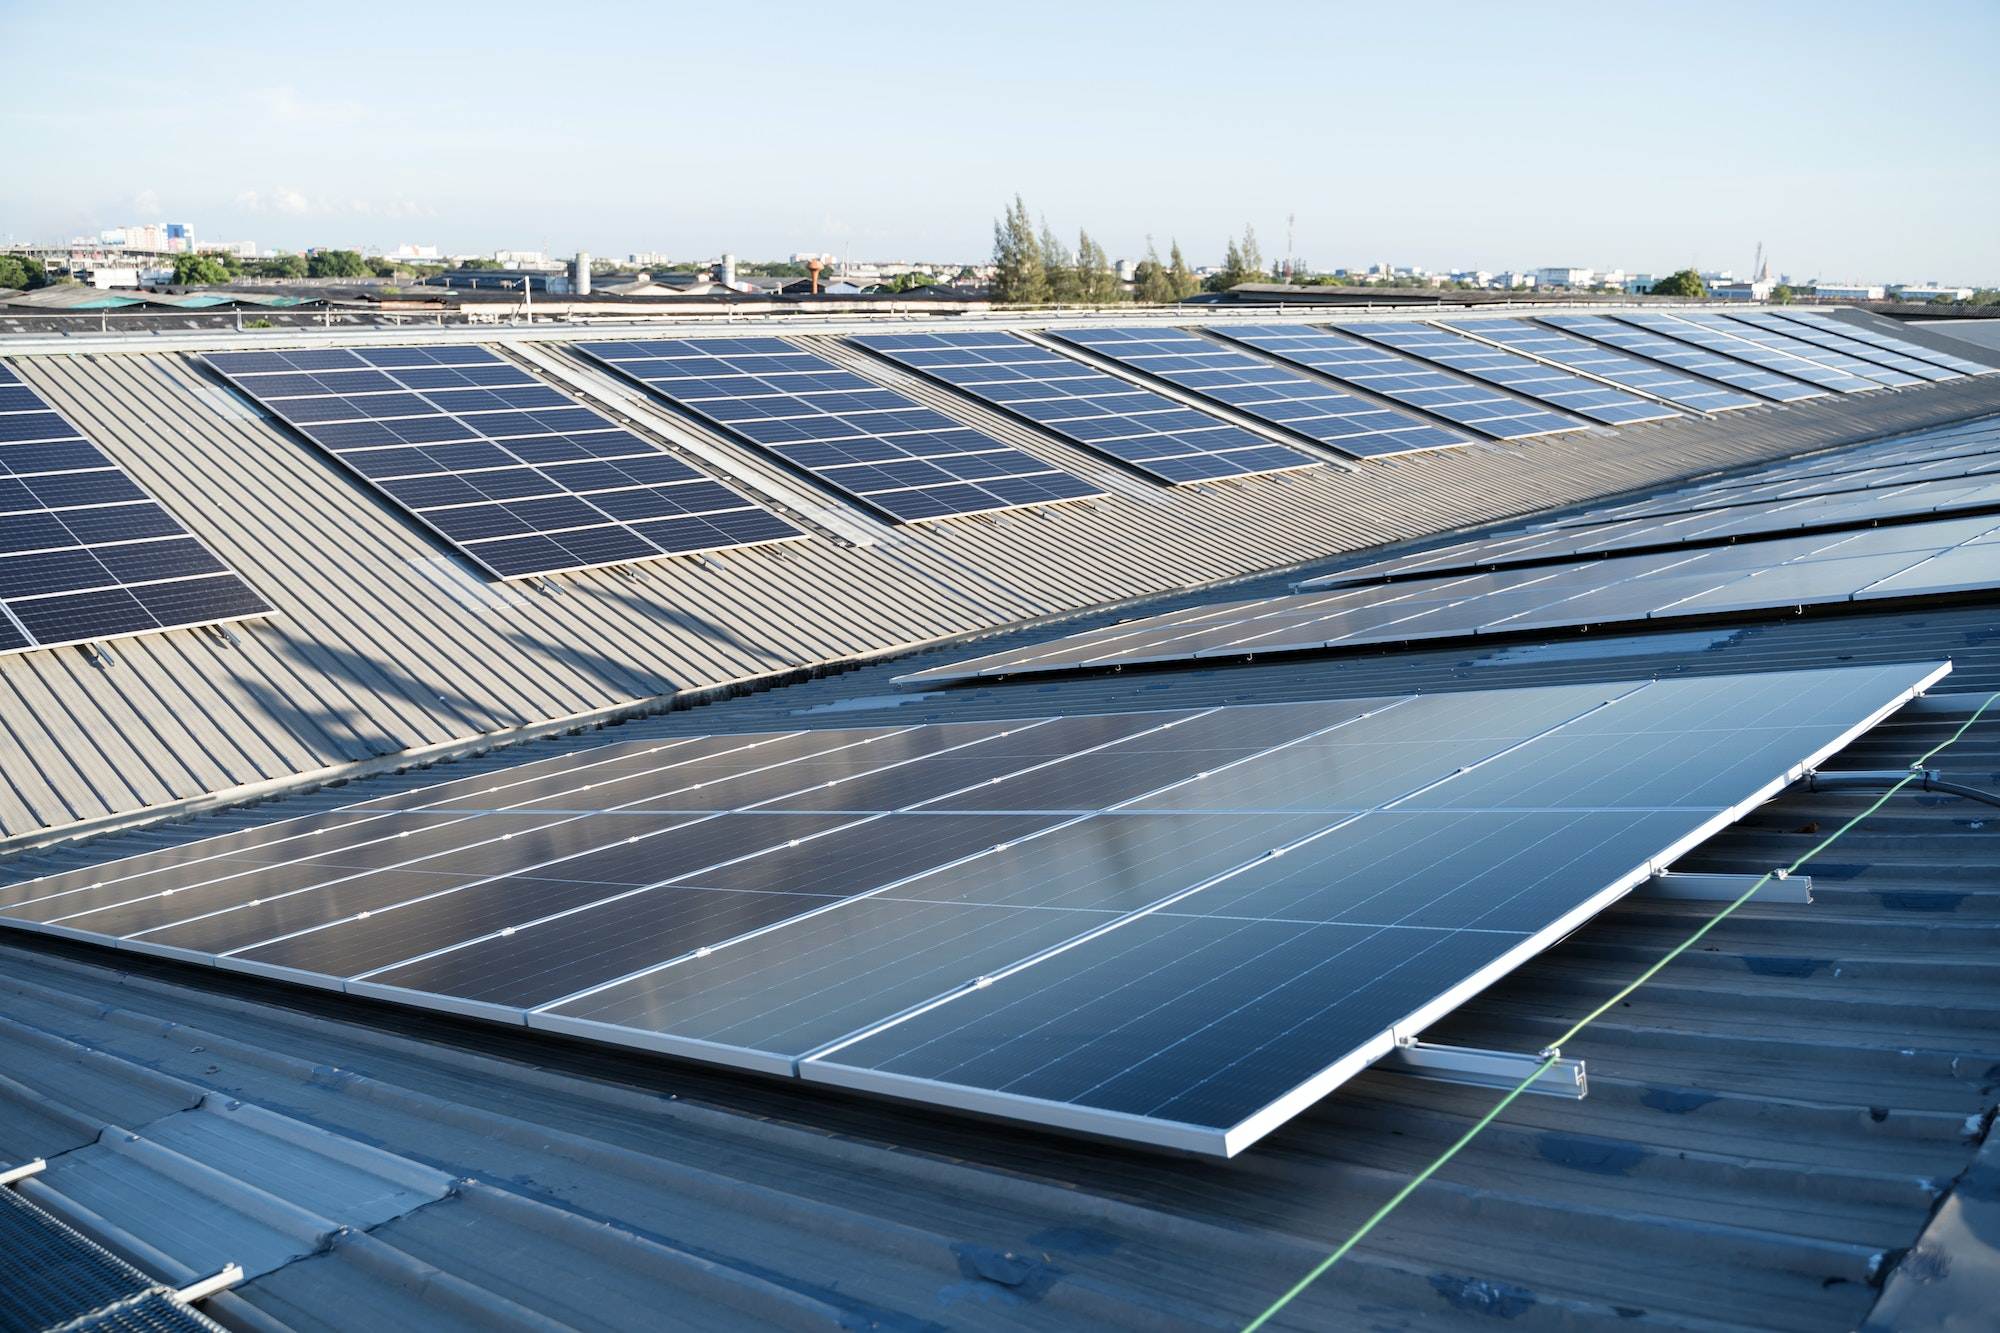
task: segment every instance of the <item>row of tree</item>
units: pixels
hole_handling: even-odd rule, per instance
[[[1150,238],[1145,256],[1136,266],[1130,292],[1117,276],[1103,247],[1081,228],[1072,251],[1043,219],[1038,227],[1019,195],[995,223],[993,299],[1001,304],[1036,305],[1055,303],[1111,304],[1133,298],[1146,303],[1170,303],[1193,295],[1203,287],[1190,268],[1176,239],[1170,243],[1169,257],[1163,262]],[[1219,290],[1264,276],[1253,229],[1246,228],[1242,242],[1230,239],[1224,268],[1209,279],[1209,289]]]

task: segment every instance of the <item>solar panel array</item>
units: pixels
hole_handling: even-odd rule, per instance
[[[1822,341],[1809,341],[1794,334],[1798,331],[1787,322],[1753,311],[1722,313],[1687,313],[1683,318],[1710,328],[1726,331],[1773,350],[1805,359],[1887,387],[1904,387],[1924,382],[1925,377],[1831,348]]]
[[[1209,332],[1339,381],[1497,439],[1520,439],[1583,428],[1583,423],[1462,380],[1385,349],[1339,334],[1300,324],[1235,324],[1209,328]]]
[[[1102,495],[1099,487],[776,337],[742,337],[575,343],[578,350],[647,386],[660,396],[776,457],[806,475],[901,521],[917,521]]]
[[[1500,345],[1523,356],[1549,362],[1659,398],[1694,412],[1715,413],[1760,406],[1759,398],[1678,373],[1666,367],[1521,318],[1454,320],[1444,326],[1459,333]]]
[[[1452,330],[1412,321],[1337,325],[1343,331],[1422,358],[1461,374],[1605,424],[1620,425],[1673,418],[1680,415],[1675,409],[1596,382],[1518,354],[1489,345]]]
[[[1949,669],[1909,666],[1000,722],[703,737],[598,747],[0,889],[0,922],[362,995],[1174,1148],[1227,1155],[1238,1151],[1544,947]]]
[[[1019,416],[1063,438],[1171,485],[1312,466],[1316,460],[1162,395],[1006,332],[969,331],[946,333],[859,335],[849,341],[978,399]]]
[[[1873,347],[1906,355],[1966,375],[1982,375],[2000,373],[2000,368],[1937,350],[1916,342],[1843,320],[1823,311],[1789,309],[1778,312],[1787,320],[1811,330],[1839,335]]]
[[[1658,623],[1730,613],[1958,593],[2000,587],[2000,516],[1988,514],[1852,531],[1748,540],[1725,546],[1663,551],[1332,588],[1310,581],[1294,594],[1181,610],[934,668],[897,679],[904,684],[946,683],[974,678],[1121,668],[1137,665],[1451,639],[1616,623]]]
[[[1375,457],[1469,444],[1464,434],[1341,390],[1238,349],[1220,345],[1182,328],[1112,327],[1050,329],[1051,336],[1081,346],[1124,367],[1149,375],[1356,457]]]
[[[0,653],[53,647],[168,629],[218,623],[271,613],[271,607],[149,495],[123,468],[102,453],[10,368],[0,364]]]
[[[1821,455],[1780,461],[1750,472],[1688,486],[1642,500],[1599,506],[1584,514],[1532,524],[1519,532],[1477,537],[1416,552],[1368,561],[1310,581],[1313,587],[1537,563],[1596,554],[1721,543],[1751,536],[1863,526],[1884,522],[2000,509],[2000,422],[1989,420],[1961,424]]]
[[[210,365],[471,560],[503,579],[801,537],[800,529],[661,448],[574,401],[483,347],[463,345],[209,353]]]
[[[1606,317],[1595,315],[1541,315],[1538,322],[1697,376],[1778,402],[1791,402],[1827,396],[1827,390],[1753,364]]]
[[[1728,316],[1738,323],[1748,325],[1765,333],[1775,334],[1822,351],[1830,351],[1859,365],[1899,372],[1902,382],[1940,382],[1963,378],[1960,373],[1918,358],[1849,337],[1838,331],[1801,324],[1772,311],[1731,311]]]
[[[1883,387],[1873,380],[1801,355],[1796,351],[1748,336],[1755,331],[1697,314],[1683,316],[1654,312],[1635,312],[1615,316],[1625,323],[1842,393],[1863,392]]]

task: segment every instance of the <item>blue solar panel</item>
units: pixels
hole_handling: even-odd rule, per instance
[[[1785,310],[1781,317],[1808,330],[1834,334],[1873,347],[1894,352],[1936,366],[1975,376],[2000,373],[2000,368],[1980,363],[1840,319],[1821,311]]]
[[[1536,358],[1658,397],[1693,411],[1712,413],[1760,406],[1756,398],[1686,376],[1586,340],[1518,318],[1453,321],[1446,326],[1459,332],[1501,345],[1524,356]]]
[[[1880,379],[1880,371],[1887,370],[1896,374],[1895,383],[1940,382],[1962,378],[1960,373],[1902,353],[1848,337],[1838,332],[1801,325],[1770,311],[1729,312],[1729,318],[1767,334],[1774,334],[1810,350],[1816,359],[1825,361],[1829,352],[1840,359],[1830,363]]]
[[[1467,382],[1380,347],[1338,334],[1299,324],[1246,324],[1211,327],[1208,331],[1334,379],[1499,439],[1517,439],[1581,429],[1583,423]]]
[[[958,333],[870,335],[853,337],[854,343],[1027,420],[1075,444],[1114,459],[1169,485],[1312,466],[1313,459],[1143,388],[1005,332],[979,331]]]
[[[577,349],[642,383],[667,400],[763,450],[818,481],[861,500],[898,521],[916,521],[1097,496],[1103,492],[1082,479],[775,337],[745,337],[578,343]]]
[[[1539,322],[1661,364],[1774,401],[1791,402],[1825,396],[1827,391],[1735,358],[1724,355],[1608,318],[1594,315],[1549,315],[1539,317]]]
[[[218,353],[206,357],[213,367],[473,561],[503,579],[802,537],[800,529],[656,445],[616,425],[482,347],[455,346]]]
[[[1798,354],[1795,350],[1766,344],[1749,336],[1754,330],[1701,314],[1672,315],[1654,312],[1623,313],[1614,317],[1638,328],[1742,360],[1788,376],[1843,393],[1866,392],[1883,386],[1876,382]]]
[[[0,365],[0,653],[269,615],[272,608],[143,490],[122,468],[104,455],[10,369]]]
[[[1153,327],[1097,327],[1048,330],[1053,337],[1087,348],[1101,356],[1357,457],[1375,457],[1471,443],[1463,434],[1348,393],[1235,348],[1223,346],[1185,330]]]
[[[1830,347],[1822,340],[1811,340],[1795,335],[1793,325],[1761,312],[1745,311],[1722,313],[1691,313],[1688,318],[1707,327],[1723,329],[1773,350],[1800,357],[1859,378],[1890,387],[1903,387],[1927,381],[1931,374],[1918,375]],[[1927,372],[1935,373],[1934,368],[1925,367]]]
[[[1605,424],[1618,425],[1671,418],[1680,415],[1675,409],[1594,382],[1565,371],[1436,326],[1410,321],[1340,325],[1341,330],[1425,359],[1463,375],[1488,382]]]

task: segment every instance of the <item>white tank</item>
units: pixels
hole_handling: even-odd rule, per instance
[[[588,296],[591,292],[591,258],[588,252],[579,251],[573,261],[571,279],[572,293],[577,296]]]

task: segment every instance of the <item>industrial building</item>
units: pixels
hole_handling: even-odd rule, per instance
[[[1243,1327],[1518,1086],[1527,1091],[1267,1326],[1916,1328],[1974,1319],[1993,1226],[1996,908],[2000,692],[2000,353],[1856,311],[1599,302],[1508,311],[1188,310],[1064,319],[985,315],[488,328],[339,328],[0,338],[0,816],[0,1257],[21,1326],[428,1327]]]

